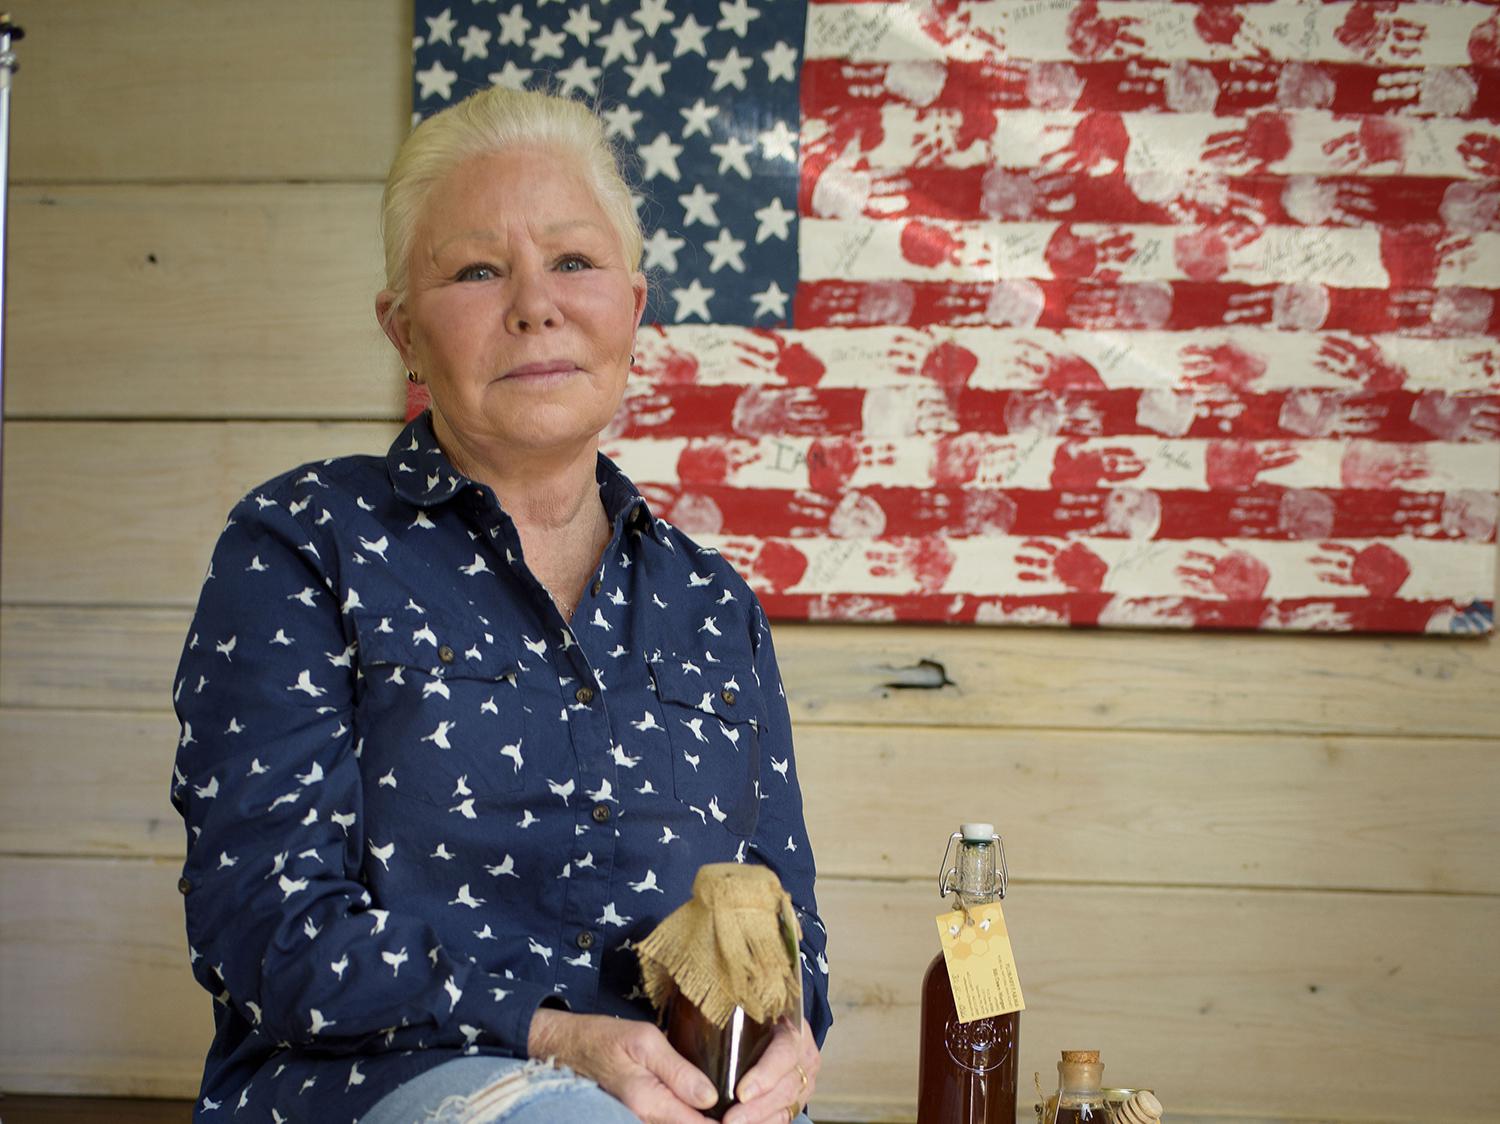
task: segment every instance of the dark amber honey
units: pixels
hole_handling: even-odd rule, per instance
[[[765,1051],[774,1033],[774,1025],[751,1020],[741,1007],[736,1006],[726,1027],[717,1027],[704,1016],[697,1006],[678,993],[669,1002],[666,1015],[666,1035],[672,1047],[709,1077],[719,1094],[715,1106],[703,1114],[720,1121],[736,1101],[734,1088]]]
[[[1016,1117],[1019,1013],[1012,1013],[960,1024],[944,957],[940,952],[928,967],[923,983],[917,1124],[1014,1124]]]

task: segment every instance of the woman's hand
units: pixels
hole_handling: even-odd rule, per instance
[[[725,1124],[786,1124],[805,1107],[812,1096],[821,1062],[819,1050],[807,1021],[804,1017],[797,1025],[786,1019],[778,1022],[772,1041],[759,1061],[741,1080],[736,1091],[739,1101],[725,1117]]]
[[[543,1007],[534,1013],[528,1039],[528,1055],[534,1058],[552,1058],[596,1082],[648,1124],[703,1124],[707,1119],[698,1111],[715,1105],[718,1095],[709,1079],[673,1049],[662,1032],[649,1022],[605,1016],[576,1014]]]

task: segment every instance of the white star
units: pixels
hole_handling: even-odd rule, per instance
[[[718,171],[721,175],[731,169],[747,180],[751,177],[750,169],[745,157],[753,151],[753,146],[735,137],[731,137],[724,142],[710,146],[711,153],[719,158]]]
[[[720,60],[708,60],[707,67],[714,73],[715,77],[711,90],[716,91],[731,85],[742,91],[746,89],[745,73],[751,65],[753,60],[740,55],[736,47],[731,47],[726,55]]]
[[[592,36],[601,29],[602,25],[598,21],[594,20],[586,4],[571,11],[567,19],[562,25],[564,30],[575,37],[582,46],[588,46]]]
[[[507,45],[522,46],[532,25],[531,21],[525,17],[521,3],[516,3],[508,13],[503,13],[498,16],[500,31],[498,45]]]
[[[738,272],[744,273],[746,268],[741,255],[746,246],[745,242],[732,236],[727,227],[723,227],[715,239],[705,244],[705,248],[709,250],[712,256],[709,268],[712,274],[727,266]]]
[[[490,32],[471,25],[467,32],[459,41],[457,45],[462,48],[462,60],[467,61],[477,58],[488,58],[488,43],[492,36]]]
[[[500,72],[493,72],[488,75],[488,79],[491,84],[515,90],[523,90],[534,72],[531,68],[519,68],[512,59],[507,59]]]
[[[782,291],[774,279],[765,289],[753,295],[755,306],[755,319],[768,315],[780,320],[786,319],[786,305],[790,295]]]
[[[437,95],[444,100],[451,100],[452,86],[458,76],[456,72],[447,70],[440,62],[435,61],[427,69],[415,72],[415,76],[419,85],[419,100]]]
[[[563,33],[545,28],[540,29],[530,42],[532,52],[531,61],[537,62],[545,58],[554,58],[560,60],[564,57],[562,46],[566,38]]]
[[[733,2],[720,2],[721,17],[715,26],[719,30],[733,30],[738,37],[743,38],[748,32],[750,22],[759,16],[759,11],[748,6],[744,0],[733,0]]]
[[[644,28],[647,35],[654,37],[662,25],[673,22],[673,17],[668,9],[668,0],[641,0],[640,8],[631,16]]]
[[[686,288],[676,288],[672,290],[672,296],[677,303],[675,322],[682,322],[690,315],[696,314],[706,323],[709,319],[708,303],[714,294],[714,290],[703,287],[695,277]]]
[[[658,175],[664,175],[674,182],[680,181],[680,172],[677,165],[677,158],[683,151],[683,146],[676,144],[663,131],[650,144],[640,147],[637,151],[643,162],[643,177],[648,180]]]
[[[790,129],[784,120],[777,120],[771,129],[758,135],[763,154],[766,159],[782,158],[792,162],[796,161],[795,143],[798,139],[797,134]]]
[[[425,21],[429,27],[428,39],[429,43],[443,42],[452,45],[451,33],[457,25],[451,14],[451,9],[446,8],[435,17],[426,17]]]
[[[573,89],[577,89],[590,96],[595,95],[597,80],[602,72],[602,68],[589,66],[583,56],[579,55],[568,67],[558,71],[556,76],[561,84],[560,93],[565,96]]]
[[[642,36],[642,32],[633,30],[621,19],[616,19],[610,33],[598,40],[598,45],[603,46],[605,51],[602,62],[605,67],[617,59],[627,59],[633,63],[637,58],[635,46]]]
[[[671,237],[663,228],[657,228],[643,244],[645,267],[650,268],[659,267],[674,273],[678,268],[677,253],[686,244],[684,239]]]
[[[645,89],[652,89],[657,96],[664,96],[665,89],[661,78],[670,70],[670,63],[657,61],[654,52],[647,52],[644,61],[635,65],[628,64],[623,68],[632,79],[626,95],[635,98]]]
[[[676,45],[673,52],[674,58],[690,52],[694,52],[706,58],[705,38],[710,28],[698,23],[692,14],[688,14],[680,26],[671,29]]]
[[[678,110],[687,123],[681,135],[684,139],[698,133],[710,138],[709,122],[718,116],[721,107],[706,105],[702,98],[698,98],[693,106]]]
[[[765,207],[757,209],[754,214],[759,224],[756,236],[756,243],[760,244],[772,236],[783,241],[788,239],[790,225],[796,214],[784,206],[779,197],[773,197]]]
[[[761,53],[768,70],[768,81],[784,80],[795,81],[795,64],[797,60],[797,51],[784,41],[778,41],[772,48]]]
[[[606,135],[612,137],[620,136],[635,141],[635,125],[642,119],[642,112],[631,108],[627,104],[622,103],[600,113],[605,125]]]
[[[677,197],[685,212],[684,226],[690,226],[696,221],[715,228],[721,224],[717,216],[714,207],[719,197],[718,193],[706,192],[701,182],[695,184],[691,193]]]

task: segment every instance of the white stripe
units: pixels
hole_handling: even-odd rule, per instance
[[[1375,13],[1377,47],[1368,58],[1357,49],[1361,43],[1341,41],[1337,34],[1353,6],[1348,2],[1281,2],[1236,5],[1244,20],[1240,35],[1230,44],[1206,44],[1191,25],[1200,7],[1213,7],[1219,0],[1197,4],[1104,0],[1098,6],[1100,20],[1133,20],[1126,29],[1143,43],[1122,44],[1104,54],[1105,59],[1132,56],[1155,60],[1194,59],[1241,59],[1264,50],[1271,61],[1325,61],[1404,66],[1467,66],[1467,42],[1474,29],[1493,13],[1485,4],[1401,4],[1395,11]],[[920,24],[928,6],[915,4],[858,3],[810,5],[805,49],[809,58],[845,57],[857,60],[943,60],[946,48]],[[1068,22],[1076,3],[993,1],[961,5],[961,18],[948,21],[947,57],[962,60],[992,58],[999,54],[1010,60],[1076,60],[1069,43]]]

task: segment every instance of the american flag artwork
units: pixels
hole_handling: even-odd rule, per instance
[[[423,116],[486,84],[541,85],[594,103],[634,161],[653,297],[627,401],[604,443],[660,514],[737,564],[776,618],[1487,634],[1493,627],[1500,446],[1500,7],[1483,3],[902,0],[417,0],[414,109]]]

